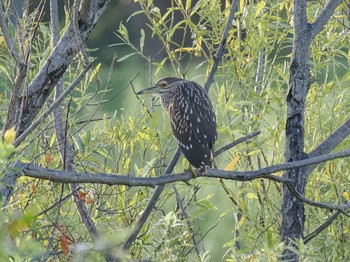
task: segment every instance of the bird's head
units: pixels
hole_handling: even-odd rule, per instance
[[[167,77],[160,80],[154,85],[148,88],[142,90],[136,93],[137,95],[148,94],[154,94],[162,96],[162,95],[167,94],[173,93],[175,90],[184,80],[180,78],[171,77]]]

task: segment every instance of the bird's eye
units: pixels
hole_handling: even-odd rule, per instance
[[[168,85],[167,84],[166,82],[162,82],[158,85],[162,88],[164,88]]]

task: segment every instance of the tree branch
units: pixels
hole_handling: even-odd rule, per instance
[[[327,5],[319,16],[311,25],[311,30],[312,38],[313,38],[323,29],[325,25],[333,14],[338,5],[340,4],[341,0],[329,0],[328,4]]]
[[[261,131],[257,131],[252,133],[251,133],[232,142],[222,147],[215,151],[214,155],[215,157],[230,149],[239,144],[243,142],[260,134],[261,134]]]
[[[27,70],[27,65],[19,53],[11,36],[8,30],[8,28],[5,13],[3,9],[3,5],[0,3],[0,23],[1,31],[5,41],[8,50],[16,64],[16,69],[11,96],[11,100],[10,100],[7,112],[7,117],[8,115],[15,116],[16,114],[16,109],[18,105],[18,100],[20,89],[26,76]],[[6,132],[5,131],[14,125],[8,122],[8,116],[3,126],[2,135]]]
[[[0,3],[0,23],[1,31],[5,41],[7,47],[10,52],[11,55],[15,62],[21,65],[25,65],[24,61],[20,55],[11,36],[10,35],[7,24],[6,19],[6,18],[2,3],[1,5]]]
[[[303,240],[304,244],[306,244],[314,238],[324,230],[330,225],[334,222],[333,221],[343,212],[337,211],[330,217],[321,225],[315,230],[304,238]],[[349,202],[347,203],[348,207],[346,208],[350,208]]]
[[[129,174],[122,175],[101,173],[97,174],[81,173],[77,173],[73,171],[59,171],[57,170],[44,168],[33,164],[28,164],[20,162],[14,164],[14,167],[18,168],[18,172],[22,172],[24,176],[25,176],[62,183],[87,183],[113,185],[142,186],[149,186],[154,187],[158,185],[162,185],[179,181],[187,182],[189,180],[193,179],[193,174],[188,171],[181,173],[168,174],[170,172],[164,172],[168,175],[157,177],[146,178],[142,177],[134,177]],[[271,173],[297,168],[320,163],[336,159],[350,156],[350,150],[346,150],[340,152],[319,156],[298,161],[284,163],[270,166],[260,169],[252,171],[228,171],[216,169],[209,169],[207,173],[203,174],[198,174],[197,177],[206,177],[219,178],[237,181],[250,181],[255,179],[264,178],[283,183],[289,180],[280,176],[271,175]]]
[[[345,212],[349,207],[349,205],[348,203],[342,204],[337,204],[323,203],[311,200],[305,197],[301,194],[295,189],[290,181],[287,181],[283,182],[288,188],[293,195],[297,198],[303,202],[308,204],[314,206],[326,209],[335,210],[337,210],[349,217],[350,217],[350,215]]]
[[[228,16],[227,20],[217,52],[215,56],[214,57],[214,61],[212,66],[208,77],[206,82],[204,86],[204,89],[208,92],[213,81],[214,81],[214,77],[217,70],[219,64],[225,51],[226,45],[226,41],[228,37],[229,31],[232,25],[232,21],[234,17],[234,15],[237,11],[238,9],[239,1],[237,0],[232,0],[232,2],[230,8],[229,16]]]
[[[21,104],[21,101],[25,101],[24,106],[21,111],[14,115],[8,114],[7,117],[8,126],[16,125],[17,136],[19,136],[27,129],[43,106],[47,98],[51,93],[54,87],[61,78],[72,61],[79,51],[76,41],[76,33],[74,27],[74,21],[71,22],[67,29],[63,34],[60,40],[55,47],[51,54],[43,65],[30,84],[27,91],[23,96],[18,98],[19,99],[18,104]],[[85,42],[88,37],[90,32],[93,28],[101,15],[106,8],[110,0],[105,0],[95,1],[85,0],[81,3],[89,2],[90,20],[79,20],[79,28],[81,37]],[[17,120],[16,116],[21,113],[21,118]]]
[[[164,189],[165,184],[162,184],[157,186],[147,206],[139,219],[136,223],[134,228],[132,232],[124,243],[122,248],[128,250],[131,246],[131,245],[136,239],[138,234],[147,220],[149,216],[154,208],[160,196]],[[229,144],[221,148],[215,152],[215,156],[216,156],[222,153],[240,143],[261,133],[259,132],[252,133],[246,136],[236,140]],[[165,171],[164,175],[170,174],[175,166],[182,151],[178,148]]]
[[[91,67],[94,61],[93,61],[84,68],[84,69],[71,84],[63,93],[59,95],[59,96],[48,108],[48,109],[39,116],[20,136],[18,136],[14,142],[14,146],[18,146],[37,126],[42,123],[43,120],[55,109],[56,109],[67,96],[80,82],[87,72]]]
[[[39,123],[41,122],[40,118],[44,118],[46,112],[46,117],[54,108],[55,126],[57,141],[63,164],[64,171],[75,172],[75,167],[71,153],[71,147],[67,140],[67,133],[68,125],[64,129],[62,116],[63,110],[58,106],[69,93],[82,79],[91,66],[93,61],[89,63],[87,58],[86,60],[87,64],[84,69],[65,91],[63,92],[62,82],[58,81],[56,86],[55,101],[50,105],[49,110],[47,110],[35,121]],[[91,218],[84,201],[79,198],[77,191],[79,188],[79,184],[75,183],[71,183],[70,186],[73,193],[73,200],[76,206],[82,222],[93,240],[97,238],[99,235],[95,224]],[[57,11],[57,1],[51,0],[51,9],[52,35],[53,45],[56,45],[56,42],[59,37],[59,23]],[[112,255],[107,253],[103,255],[107,261],[117,261]],[[73,24],[77,23],[76,18],[78,10],[74,9],[74,19]],[[28,127],[17,140],[29,130],[32,126]],[[69,112],[69,108],[67,111],[67,119]],[[93,4],[89,1],[83,1],[88,3]],[[74,5],[79,2],[80,1],[75,1]],[[78,47],[84,48],[78,44]],[[78,35],[81,32],[77,32]]]
[[[308,154],[309,159],[310,158],[329,153],[341,143],[346,137],[350,135],[350,118],[349,118],[337,129],[330,135],[319,145],[312,151]],[[314,170],[316,166],[314,165],[313,165],[306,167],[305,174],[308,175]]]

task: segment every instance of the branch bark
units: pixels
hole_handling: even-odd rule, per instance
[[[16,114],[8,114],[6,121],[6,129],[12,126],[16,126],[17,137],[23,133],[33,121],[49,96],[57,83],[61,78],[76,55],[80,50],[76,41],[76,33],[74,27],[74,21],[71,21],[69,26],[63,34],[52,53],[36,75],[33,80],[29,85],[28,90],[19,97],[17,103]],[[87,0],[82,0],[79,18],[79,32],[81,37],[85,42],[89,35],[89,34],[106,8],[110,0],[93,1]]]
[[[193,178],[193,174],[190,172],[176,173],[170,175],[169,169],[165,176],[147,178],[141,177],[134,177],[129,174],[109,174],[101,173],[97,174],[83,173],[79,173],[72,171],[61,171],[53,169],[48,169],[32,164],[17,162],[13,167],[18,169],[16,173],[21,173],[25,176],[62,183],[87,183],[113,185],[142,186],[147,186],[154,187],[158,185],[162,185],[179,181],[185,182]],[[204,174],[198,174],[197,177],[207,177],[227,179],[237,181],[250,181],[255,179],[266,178],[278,182],[293,181],[282,176],[270,175],[273,173],[303,167],[350,156],[350,150],[346,150],[339,152],[292,162],[287,162],[280,164],[270,166],[260,169],[252,171],[228,171],[216,169],[210,169]]]

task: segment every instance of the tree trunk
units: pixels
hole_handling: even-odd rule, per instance
[[[311,32],[306,15],[306,1],[294,0],[294,39],[292,59],[290,69],[289,90],[287,96],[287,104],[286,141],[285,157],[287,161],[295,161],[304,159],[308,156],[304,152],[304,116],[306,97],[310,84],[309,59],[309,49],[311,42]],[[305,220],[304,209],[304,203],[293,196],[285,185],[283,191],[282,218],[281,237],[286,246],[284,250],[282,260],[285,261],[298,261],[299,257],[298,253],[292,251],[289,247],[296,247],[294,242],[303,238],[304,224]],[[292,180],[293,187],[301,194],[304,194],[307,178],[304,168],[297,168],[285,172],[284,177]]]

